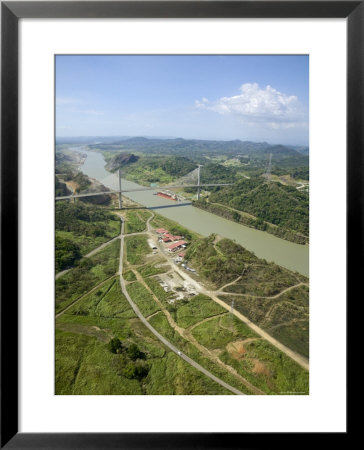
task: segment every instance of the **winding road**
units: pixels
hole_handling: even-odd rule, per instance
[[[192,359],[185,355],[181,351],[158,332],[151,325],[141,312],[130,296],[126,289],[126,285],[122,275],[123,271],[124,241],[124,230],[125,224],[123,218],[119,216],[121,220],[121,230],[119,235],[88,253],[85,257],[90,257],[116,240],[120,238],[120,252],[119,271],[115,276],[119,275],[120,285],[122,291],[128,302],[135,313],[140,320],[163,344],[196,369],[231,392],[237,395],[245,395],[245,394],[214,375]],[[295,361],[302,367],[309,371],[309,363],[307,359],[288,348],[252,322],[245,316],[234,309],[233,314],[257,333],[262,338],[269,342]],[[196,287],[197,291],[207,295],[229,312],[231,307],[215,294],[227,294],[224,292],[214,291],[210,291],[206,289],[179,267],[166,255],[165,249],[158,245],[160,250],[174,270]],[[146,223],[146,230],[141,233],[132,233],[128,236],[146,233],[153,238],[150,222],[153,219],[154,213],[148,219]],[[57,318],[79,301],[89,294],[89,292],[75,300],[72,304],[56,315]],[[70,269],[57,273],[56,279],[68,272]],[[285,289],[288,290],[305,283],[299,283],[298,285]],[[92,289],[92,291],[99,287],[99,284]],[[110,279],[104,281],[100,284],[103,284]]]
[[[240,395],[245,395],[244,393],[226,383],[222,380],[211,373],[204,368],[193,360],[181,352],[180,350],[167,340],[159,333],[153,328],[147,320],[142,314],[137,306],[131,298],[126,289],[125,282],[122,276],[123,266],[124,231],[124,222],[122,222],[121,233],[120,258],[119,269],[120,281],[120,285],[121,289],[127,300],[137,316],[141,321],[162,343],[196,369],[201,372],[208,377],[222,386],[235,394]],[[147,220],[147,225],[149,231],[149,221],[154,217],[152,216]]]

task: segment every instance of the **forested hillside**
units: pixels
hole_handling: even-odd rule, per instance
[[[302,192],[293,187],[274,182],[267,183],[261,178],[241,179],[233,185],[214,189],[207,198],[195,201],[194,205],[233,220],[276,235],[298,243],[306,243],[309,232],[309,197],[307,192]],[[242,215],[238,212],[246,213],[247,215]]]
[[[79,202],[74,204],[67,201],[57,201],[56,206],[55,226],[56,228],[56,273],[74,264],[83,255],[87,253],[104,242],[119,234],[120,226],[120,222],[117,216],[101,208],[94,206],[89,206]]]
[[[158,183],[162,184],[169,183],[187,174],[196,168],[196,164],[186,157],[174,156],[152,156],[144,155],[138,158],[134,155],[118,153],[117,155],[113,155],[108,152],[104,154],[106,160],[108,169],[114,171],[121,168],[123,177],[130,180],[145,185],[150,185],[150,183]]]

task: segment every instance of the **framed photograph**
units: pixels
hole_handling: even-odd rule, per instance
[[[289,436],[300,432],[304,440],[314,433],[336,433],[347,437],[347,301],[356,291],[361,268],[351,260],[352,249],[362,248],[363,156],[363,5],[361,1],[221,2],[211,1],[9,2],[1,2],[2,61],[1,170],[1,446],[7,448],[241,448],[267,445],[264,440],[285,434],[283,446],[292,445]]]

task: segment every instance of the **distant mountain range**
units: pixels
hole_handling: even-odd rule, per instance
[[[113,143],[118,141],[122,141],[129,140],[135,138],[132,136],[79,136],[75,137],[56,137],[56,145],[67,144],[83,144],[88,145],[101,143],[102,144]],[[163,136],[149,137],[147,136],[142,138],[151,139],[175,139],[171,136]]]
[[[268,154],[272,153],[275,160],[284,160],[288,159],[296,161],[298,166],[308,164],[308,157],[309,151],[308,147],[299,146],[273,145],[266,142],[258,142],[235,140],[225,141],[175,138],[161,137],[133,137],[123,136],[103,137],[99,137],[61,137],[56,140],[56,144],[82,144],[86,145],[90,148],[111,152],[127,152],[138,151],[150,154],[165,154],[183,156],[192,158],[217,156],[218,155],[226,155],[230,157],[251,157],[261,159],[266,159]]]

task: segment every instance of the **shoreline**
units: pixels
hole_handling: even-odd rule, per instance
[[[167,200],[163,205],[158,202],[152,203],[152,194],[133,193],[122,195],[147,209],[155,209],[163,216],[178,223],[187,228],[204,235],[215,233],[222,235],[227,238],[233,240],[254,253],[259,257],[275,263],[292,271],[296,271],[305,276],[309,276],[308,246],[297,244],[263,231],[234,222],[225,218],[199,208],[172,208]],[[90,166],[85,173],[94,178],[102,180],[102,183],[112,189],[112,184],[117,184],[116,176],[105,169],[105,163],[102,152],[94,150],[89,152],[83,147],[84,153],[88,153]],[[143,186],[124,179],[125,188],[134,188]],[[201,229],[202,222],[207,224]],[[125,186],[128,182],[133,184],[130,186]],[[111,180],[115,176],[115,182]],[[154,201],[157,196],[153,196]]]

